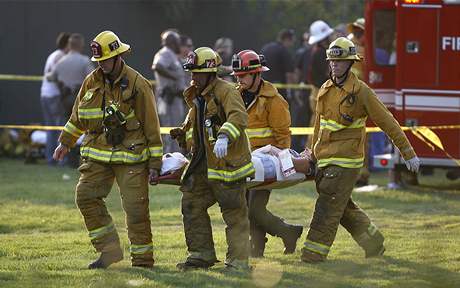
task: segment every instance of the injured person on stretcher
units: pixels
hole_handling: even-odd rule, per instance
[[[308,148],[299,153],[291,149],[286,149],[282,150],[271,145],[267,145],[252,152],[252,162],[255,169],[255,176],[246,180],[248,189],[264,190],[279,189],[295,185],[304,181],[313,180],[316,171],[316,167],[312,158],[311,152]],[[180,180],[182,173],[189,161],[184,155],[178,152],[168,153],[163,155],[161,172],[158,181],[162,184],[180,185]]]

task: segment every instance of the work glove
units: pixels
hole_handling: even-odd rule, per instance
[[[170,137],[175,140],[176,140],[180,148],[186,149],[186,132],[181,128],[174,128],[170,130]]]
[[[229,140],[227,136],[223,134],[220,134],[215,144],[214,149],[213,151],[217,158],[222,158],[226,156],[227,155],[227,151],[228,143]]]
[[[158,177],[159,179],[159,171],[156,169],[149,169],[149,181],[150,185],[157,185],[159,182]]]
[[[412,172],[417,173],[419,169],[420,165],[420,161],[418,157],[416,156],[406,161],[405,162],[407,169]]]

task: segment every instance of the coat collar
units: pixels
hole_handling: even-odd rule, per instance
[[[115,84],[119,82],[122,78],[126,77],[126,76],[128,72],[128,66],[122,59],[122,69],[118,77],[113,82],[113,84]],[[102,81],[107,81],[105,82],[110,83],[103,73],[102,69],[99,66],[96,70],[95,74],[96,80],[101,81],[102,84]]]
[[[183,94],[184,95],[184,99],[187,104],[190,108],[194,106],[193,101],[197,96],[198,92],[195,86],[192,85],[185,90]],[[217,76],[215,79],[211,81],[205,89],[201,92],[201,96],[203,96],[207,102],[212,97],[213,91],[215,87],[220,80]]]
[[[273,97],[277,95],[279,93],[276,87],[271,83],[267,81],[262,79],[262,84],[261,88],[259,92],[256,96],[256,98],[260,96],[261,97]],[[236,87],[241,94],[243,90],[243,89],[239,85]]]
[[[348,94],[352,93],[356,93],[359,88],[359,84],[357,76],[351,71],[349,71],[349,76],[348,74],[347,78],[342,87],[335,86],[335,85],[331,79],[327,80],[323,85],[324,91],[322,88],[323,92],[318,95],[318,98],[322,96],[332,87],[334,87],[338,89],[343,90]]]

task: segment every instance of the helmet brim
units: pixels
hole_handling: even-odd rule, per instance
[[[229,75],[239,76],[247,74],[253,74],[255,73],[268,71],[270,70],[269,68],[265,66],[262,66],[255,69],[246,71],[234,71]]]
[[[329,29],[322,33],[318,35],[312,36],[309,37],[308,44],[311,45],[315,44],[323,40],[327,37],[331,35],[334,31],[332,28],[329,28]]]
[[[358,61],[362,61],[362,59],[357,55],[349,55],[351,56],[343,57],[327,57],[326,60],[329,61],[333,60],[338,61],[350,60],[360,62]]]

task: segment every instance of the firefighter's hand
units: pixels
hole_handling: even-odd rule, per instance
[[[58,147],[55,150],[53,155],[53,159],[57,161],[61,161],[64,159],[65,155],[69,153],[70,149],[67,146],[60,143]]]
[[[149,181],[150,185],[157,185],[159,182],[159,171],[156,169],[149,169]]]
[[[222,158],[226,156],[227,154],[228,141],[229,141],[227,136],[223,134],[222,134],[220,135],[219,135],[214,147],[214,149],[213,151],[217,158]]]
[[[416,156],[406,161],[405,162],[406,165],[408,170],[412,172],[417,173],[419,169],[420,165],[420,161],[418,157]]]
[[[179,128],[174,128],[170,130],[170,137],[173,139],[175,139],[185,135],[185,131],[183,129]]]

